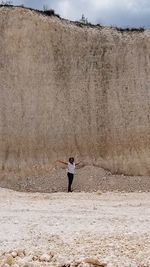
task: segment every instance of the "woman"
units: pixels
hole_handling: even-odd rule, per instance
[[[71,187],[73,180],[75,171],[75,167],[81,163],[79,162],[75,164],[74,162],[74,158],[72,157],[70,157],[68,162],[61,161],[59,160],[58,162],[62,163],[66,165],[67,165],[67,169],[68,183],[68,192],[72,192]]]

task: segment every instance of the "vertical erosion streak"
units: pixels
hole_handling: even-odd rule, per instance
[[[109,72],[109,64],[107,61],[107,51],[105,47],[102,47],[100,62],[101,60],[101,65],[100,74],[99,72],[100,78],[99,83],[97,83],[96,96],[96,102],[97,112],[96,116],[97,126],[98,154],[100,157],[104,158],[106,157],[109,150],[108,135],[109,123],[108,104],[108,100],[109,80],[109,76],[108,78]]]

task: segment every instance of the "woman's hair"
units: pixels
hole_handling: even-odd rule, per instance
[[[73,163],[74,162],[74,158],[72,157],[70,157],[69,160],[70,163]]]

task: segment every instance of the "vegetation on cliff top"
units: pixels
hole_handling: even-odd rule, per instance
[[[42,14],[48,16],[53,16],[57,17],[62,20],[67,20],[62,18],[61,19],[60,15],[55,13],[55,10],[51,9],[46,8],[48,7],[43,6],[43,10],[33,9],[35,8],[26,7],[23,5],[13,5],[13,2],[11,1],[1,1],[0,5],[0,9],[2,7],[13,8],[11,7],[16,7],[28,9],[32,11],[34,11]],[[106,27],[100,24],[93,24],[89,22],[87,18],[85,19],[83,19],[84,14],[82,17],[80,21],[69,21],[80,27],[88,27],[86,26],[93,28],[101,28]],[[123,28],[115,26],[110,26],[110,28],[115,29],[119,32],[123,33],[126,32],[143,32],[145,30],[144,27],[137,28],[133,27],[132,28],[130,27]]]

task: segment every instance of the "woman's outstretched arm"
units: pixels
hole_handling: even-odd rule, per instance
[[[79,165],[82,161],[81,161],[77,163],[75,163],[75,165]]]
[[[69,163],[59,160],[56,161],[59,162],[66,165]]]

